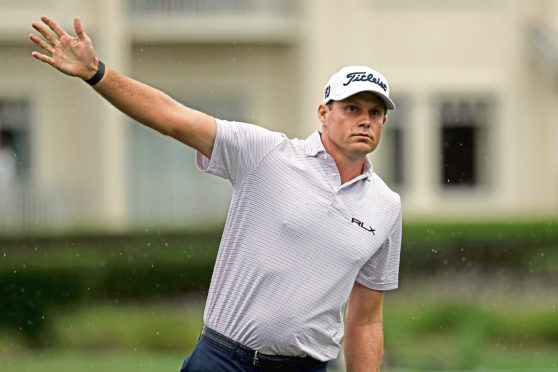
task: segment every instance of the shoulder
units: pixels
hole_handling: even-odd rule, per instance
[[[256,124],[234,121],[216,119],[217,126],[216,147],[243,149],[247,150],[248,152],[257,154],[261,152],[267,152],[288,139],[284,133],[272,131]]]
[[[371,187],[369,191],[374,194],[374,199],[378,202],[382,204],[383,210],[385,210],[388,216],[394,220],[397,220],[401,213],[402,207],[401,199],[399,194],[391,189],[381,178],[380,176],[373,172],[370,178]]]
[[[233,133],[239,135],[247,135],[251,137],[274,137],[282,139],[287,139],[287,137],[284,133],[272,131],[259,125],[250,123],[235,121],[231,121],[220,119],[215,119],[217,126],[218,134],[224,135]]]
[[[377,173],[373,172],[371,176],[371,181],[375,188],[377,193],[378,192],[388,201],[399,206],[401,205],[401,199],[399,194],[391,189],[381,178]]]

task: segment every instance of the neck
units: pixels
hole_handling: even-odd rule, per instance
[[[322,142],[326,151],[333,159],[338,169],[341,179],[342,184],[362,174],[366,158],[366,154],[359,154],[359,156],[349,156],[352,154],[347,154],[341,151],[335,145],[331,143],[320,133]]]
[[[341,184],[345,183],[362,174],[364,168],[364,164],[366,160],[366,154],[349,154],[344,152],[328,140],[324,134],[320,132],[320,138],[326,151],[333,159],[341,177]]]
[[[365,158],[361,158],[360,160],[356,161],[349,161],[345,158],[341,158],[337,156],[337,157],[331,154],[336,164],[340,174],[341,179],[341,183],[343,184],[358,176],[362,174],[365,160]]]

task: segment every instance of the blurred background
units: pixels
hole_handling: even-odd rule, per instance
[[[176,371],[195,344],[201,327],[203,306],[231,193],[228,182],[195,170],[194,151],[123,116],[80,80],[65,76],[30,56],[35,47],[28,39],[32,23],[47,14],[72,34],[74,17],[79,14],[100,58],[110,67],[164,91],[185,104],[224,119],[246,121],[302,139],[321,127],[316,114],[327,79],[343,65],[367,64],[381,71],[388,79],[397,110],[389,114],[380,146],[370,157],[376,172],[403,198],[404,224],[400,288],[384,296],[385,350],[382,371],[443,370],[558,371],[558,0],[549,0],[227,0],[25,0],[0,4],[0,371],[66,371],[80,369]],[[343,371],[341,359],[331,370]]]

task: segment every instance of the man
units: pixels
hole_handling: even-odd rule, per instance
[[[364,66],[347,67],[332,76],[326,87],[325,97],[317,110],[323,129],[304,140],[289,140],[283,134],[271,132],[255,125],[219,120],[179,104],[164,93],[121,75],[97,60],[90,38],[85,34],[79,17],[73,21],[77,38],[69,35],[48,17],[41,17],[50,30],[38,22],[32,25],[45,39],[31,33],[30,39],[51,55],[33,52],[33,56],[69,75],[82,78],[117,108],[136,120],[197,150],[197,163],[200,169],[231,180],[233,195],[216,263],[204,314],[204,328],[194,352],[184,362],[182,371],[325,371],[327,362],[337,356],[343,336],[347,371],[378,371],[381,359],[383,340],[381,305],[384,290],[397,288],[401,229],[401,206],[399,196],[390,190],[373,171],[366,155],[377,147],[388,109],[394,109],[386,79],[376,71]],[[346,321],[343,325],[343,313],[348,302]]]

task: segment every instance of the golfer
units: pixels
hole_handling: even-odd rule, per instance
[[[401,205],[399,196],[390,190],[374,171],[367,157],[378,146],[388,110],[396,108],[389,96],[389,84],[382,74],[366,66],[346,66],[330,77],[317,113],[322,128],[305,139],[289,139],[283,134],[269,131],[257,125],[220,120],[184,106],[158,90],[119,74],[99,61],[78,17],[74,21],[75,37],[70,35],[47,16],[32,25],[43,37],[31,33],[30,39],[47,53],[32,52],[33,56],[66,74],[81,78],[117,108],[134,119],[197,150],[196,164],[203,171],[228,179],[233,186],[233,194],[215,266],[204,314],[204,325],[197,346],[183,364],[182,371],[326,371],[328,361],[337,358],[343,337],[347,371],[379,371],[383,347],[382,310],[383,291],[398,287],[401,232]]]

